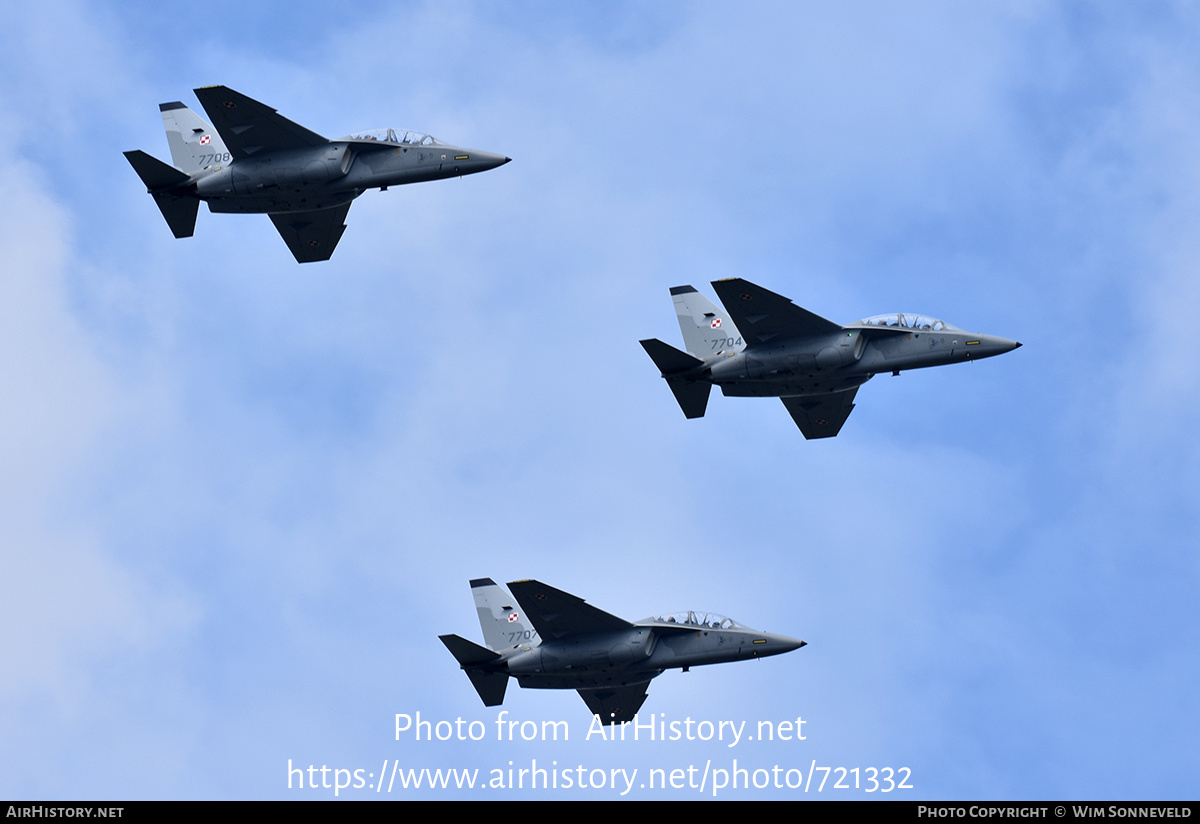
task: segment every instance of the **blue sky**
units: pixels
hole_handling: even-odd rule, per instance
[[[332,791],[288,789],[287,766],[456,768],[563,767],[649,769],[809,767],[911,768],[909,798],[1195,798],[1197,707],[1198,378],[1183,321],[1197,315],[1200,202],[1200,12],[1186,4],[728,4],[367,3],[333,14],[321,3],[209,4],[190,20],[158,5],[52,2],[10,11],[0,41],[0,238],[8,251],[0,280],[0,626],[0,796],[12,798],[326,798]],[[698,607],[810,642],[786,657],[661,675],[643,709],[665,720],[806,721],[804,742],[597,742],[576,694],[509,689],[509,719],[569,722],[570,742],[396,741],[395,714],[496,724],[436,635],[453,632],[481,641],[467,580],[485,576],[504,581],[535,576],[626,618]],[[266,217],[200,214],[194,239],[175,241],[120,151],[168,155],[157,107],[213,82],[229,85],[328,137],[385,125],[425,130],[451,143],[507,154],[514,163],[483,175],[364,194],[330,263],[297,266]],[[872,380],[838,439],[805,443],[778,401],[714,397],[704,420],[686,421],[637,340],[679,340],[668,287],[744,276],[834,321],[911,310],[1026,344],[1005,358]],[[605,789],[398,792],[392,798],[616,798]],[[860,791],[766,789],[721,792],[724,798],[881,797]],[[641,798],[698,797],[688,788],[631,792]]]

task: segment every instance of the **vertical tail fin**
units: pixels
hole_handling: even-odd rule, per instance
[[[745,346],[736,327],[725,311],[711,302],[691,286],[687,285],[670,288],[687,352],[703,360],[723,351],[740,351]]]
[[[471,587],[488,649],[455,635],[444,635],[439,637],[467,674],[485,706],[497,706],[502,704],[509,676],[504,669],[504,659],[496,650],[508,649],[518,644],[527,644],[536,639],[536,633],[529,628],[512,605],[516,603],[509,593],[489,578],[470,580]]]
[[[470,583],[486,645],[493,650],[501,650],[539,640],[536,632],[519,611],[517,603],[508,592],[489,578],[470,580]]]
[[[228,150],[221,138],[211,125],[201,118],[181,102],[159,104],[174,166],[190,174],[212,167],[227,164],[231,158]]]

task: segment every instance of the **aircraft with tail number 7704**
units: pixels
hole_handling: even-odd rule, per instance
[[[670,289],[687,352],[681,351],[655,338],[639,342],[662,373],[687,419],[704,416],[711,388],[716,384],[726,396],[779,397],[806,439],[836,437],[853,408],[858,388],[875,375],[981,359],[1009,352],[1022,344],[1000,337],[971,333],[926,315],[899,313],[873,316],[844,327],[797,306],[788,299],[739,277],[712,282],[724,309],[720,309],[690,285]]]

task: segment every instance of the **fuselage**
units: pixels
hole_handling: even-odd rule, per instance
[[[944,325],[940,330],[897,329],[856,323],[830,335],[786,339],[779,342],[727,351],[705,361],[703,368],[712,383],[719,385],[726,396],[793,396],[843,391],[863,384],[876,374],[942,365],[998,355],[1019,347],[1020,343],[999,337],[975,334]]]
[[[434,141],[421,144],[349,139],[334,141],[322,146],[270,152],[261,157],[242,157],[194,173],[188,184],[213,212],[250,213],[278,213],[324,209],[348,203],[368,189],[448,178],[481,172],[507,163],[510,158],[491,153],[456,147]]]
[[[803,646],[804,642],[785,636],[762,632],[735,624],[722,627],[719,621],[711,624],[657,621],[637,623],[633,628],[609,633],[590,634],[573,641],[549,641],[517,648],[504,655],[503,667],[525,688],[563,689],[583,689],[644,683],[668,669],[729,662],[784,653]]]

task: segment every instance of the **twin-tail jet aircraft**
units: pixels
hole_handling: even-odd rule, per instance
[[[851,412],[858,387],[877,374],[975,360],[1005,353],[1022,346],[1018,341],[971,333],[925,315],[895,314],[874,316],[844,327],[799,307],[786,298],[738,277],[712,282],[724,312],[689,285],[670,289],[687,350],[682,352],[655,338],[640,341],[668,384],[687,419],[704,416],[712,385],[718,385],[726,396],[779,397],[806,439],[836,437]]]
[[[212,126],[180,102],[162,103],[160,108],[174,166],[169,165],[138,149],[123,153],[147,187],[176,238],[193,236],[200,200],[214,213],[267,213],[299,263],[329,260],[346,227],[344,223],[352,200],[368,189],[448,178],[485,171],[509,163],[510,157],[451,146],[421,132],[387,129],[359,132],[332,141],[279,115],[276,110],[224,86],[208,86],[194,91],[212,122]]]
[[[487,648],[453,634],[439,636],[470,679],[486,707],[502,705],[509,677],[514,677],[524,689],[576,689],[590,710],[604,725],[631,721],[646,699],[648,682],[669,668],[682,668],[776,655],[805,646],[804,641],[751,629],[717,614],[688,611],[655,617],[632,623],[588,605],[584,600],[535,580],[508,583],[512,596],[488,577],[470,582]]]

